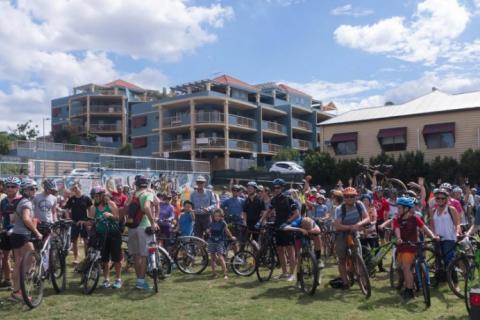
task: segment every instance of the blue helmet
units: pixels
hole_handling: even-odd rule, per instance
[[[256,189],[258,188],[258,186],[256,182],[255,181],[251,181],[247,183],[247,187],[252,187]]]
[[[280,178],[277,178],[273,180],[272,184],[275,186],[283,186],[281,187],[285,186],[286,183],[285,180],[284,180]]]
[[[366,193],[365,193],[361,195],[360,200],[363,201],[366,197],[370,202],[371,204],[372,200],[372,196],[370,194]]]
[[[406,207],[411,208],[415,206],[415,200],[411,198],[407,197],[400,197],[399,199],[398,197],[396,204],[399,205]]]

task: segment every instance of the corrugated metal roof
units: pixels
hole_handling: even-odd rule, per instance
[[[387,106],[364,108],[348,111],[335,117],[320,123],[320,125],[329,125],[353,122],[365,121],[396,117],[415,115],[430,113],[450,111],[480,107],[480,91],[460,94],[450,94],[436,90],[430,93],[410,101],[403,104]]]

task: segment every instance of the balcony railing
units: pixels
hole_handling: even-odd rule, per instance
[[[43,143],[42,141],[13,141],[10,147],[12,150],[21,149],[26,149],[40,151],[48,151],[71,152],[98,153],[101,154],[116,154],[119,150],[116,148],[100,147],[94,146],[90,146],[71,144],[54,143],[48,142]]]
[[[229,142],[229,148],[231,149],[245,151],[251,152],[255,152],[256,150],[257,144],[254,142],[244,140],[230,139]]]
[[[255,129],[256,125],[256,121],[253,119],[236,115],[229,115],[229,124],[232,125],[246,128]]]
[[[296,149],[304,150],[308,150],[312,148],[312,144],[310,141],[299,139],[292,139],[292,147]]]
[[[279,152],[283,147],[282,145],[267,143],[263,143],[262,146],[262,151],[265,153],[275,153],[275,154]]]
[[[263,120],[262,123],[262,129],[268,131],[283,134],[287,134],[287,127],[281,124],[269,121]]]
[[[122,111],[122,107],[117,105],[90,105],[90,112],[93,113],[120,113],[121,115]]]
[[[189,125],[191,122],[190,114],[186,114],[184,115],[169,117],[167,117],[163,119],[163,127],[166,128],[171,128],[185,125]]]
[[[114,124],[90,124],[90,132],[120,132],[122,131],[122,127],[118,125]]]
[[[191,140],[190,139],[186,140],[175,140],[164,142],[163,148],[165,152],[185,151],[190,151],[192,148]]]
[[[306,121],[294,118],[292,118],[292,127],[297,128],[303,129],[305,130],[312,131],[312,127],[311,123],[310,123]]]
[[[225,139],[220,137],[200,137],[195,139],[195,148],[198,150],[204,148],[225,148],[226,144]]]
[[[196,113],[196,123],[199,124],[203,124],[208,123],[206,124],[224,123],[224,113],[216,112],[203,112],[199,113]]]

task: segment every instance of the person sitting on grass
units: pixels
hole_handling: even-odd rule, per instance
[[[211,256],[211,266],[214,279],[217,277],[216,270],[215,271],[217,260],[220,262],[224,275],[224,279],[228,279],[227,270],[223,255],[224,255],[226,249],[224,243],[225,245],[225,234],[232,240],[236,240],[230,232],[224,219],[224,213],[222,209],[217,208],[213,212],[213,221],[211,222],[207,231],[210,235],[208,241],[208,252]]]

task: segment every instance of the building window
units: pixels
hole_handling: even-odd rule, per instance
[[[60,115],[61,111],[61,109],[59,108],[53,108],[52,111],[52,116],[54,117],[58,117]]]
[[[395,128],[383,129],[379,130],[377,137],[381,147],[383,151],[397,151],[406,150],[407,129],[405,126],[400,128]]]
[[[453,148],[455,144],[455,123],[443,123],[439,124],[425,125],[423,130],[423,134],[426,145],[428,149],[447,148]]]
[[[132,124],[133,128],[145,127],[147,124],[147,117],[145,116],[135,116],[137,117],[132,117]]]
[[[349,133],[342,133],[334,134],[331,139],[330,143],[334,149],[336,155],[351,155],[357,153],[357,148],[358,132],[351,132]]]
[[[147,146],[147,137],[137,137],[132,139],[132,147],[135,149],[143,148]]]

